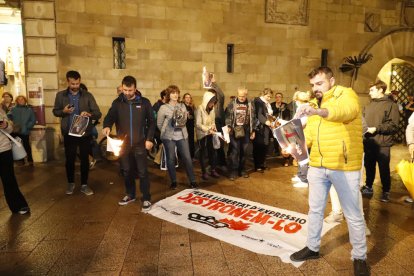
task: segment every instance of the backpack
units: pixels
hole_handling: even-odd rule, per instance
[[[176,105],[173,111],[172,121],[171,122],[173,127],[176,128],[182,128],[186,126],[187,118],[187,111],[182,109],[182,105],[180,104],[181,105]]]

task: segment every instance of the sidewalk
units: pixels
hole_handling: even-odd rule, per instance
[[[347,229],[345,221],[324,236],[321,249],[322,258],[306,262],[298,268],[282,262],[278,258],[254,253],[140,212],[141,206],[139,200],[124,207],[117,204],[124,195],[123,179],[118,176],[118,167],[116,163],[98,163],[90,173],[90,186],[96,194],[92,196],[86,196],[80,192],[79,175],[77,175],[77,185],[73,196],[65,196],[66,182],[64,163],[50,162],[45,164],[37,164],[33,167],[16,167],[16,174],[22,191],[28,200],[32,212],[30,216],[12,215],[6,206],[2,190],[0,204],[0,274],[5,275],[63,275],[95,274],[110,275],[273,275],[352,275],[353,271],[350,255],[350,247]],[[391,202],[381,204],[379,174],[374,185],[375,194],[372,200],[364,199],[364,209],[368,225],[372,233],[368,240],[368,259],[371,266],[372,275],[408,275],[414,273],[414,268],[411,263],[414,258],[414,218],[413,205],[403,202],[407,192],[394,172],[392,178]],[[270,169],[263,174],[252,172],[249,178],[240,178],[233,182],[224,177],[200,183],[200,188],[302,213],[308,213],[307,189],[293,188],[290,179],[296,172],[296,167],[283,167],[281,160],[270,160]],[[152,202],[160,200],[188,187],[185,174],[180,167],[178,175],[178,191],[170,191],[167,173],[154,166],[150,166]],[[408,151],[403,145],[392,148],[391,170],[394,171],[395,165],[402,158],[408,158]],[[199,180],[201,173],[197,166],[196,175]],[[330,204],[327,205],[326,216],[330,210]]]

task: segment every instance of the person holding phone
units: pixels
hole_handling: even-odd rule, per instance
[[[92,120],[99,120],[102,115],[93,95],[89,92],[80,88],[81,80],[80,74],[76,71],[67,71],[66,76],[68,87],[64,90],[58,92],[56,96],[53,111],[54,116],[61,118],[61,131],[64,139],[64,143],[66,162],[67,187],[66,194],[69,195],[73,194],[75,186],[74,172],[75,170],[75,163],[77,148],[79,148],[81,163],[81,192],[87,195],[93,195],[94,193],[88,185],[89,161],[88,155],[90,146],[91,132],[93,127]],[[69,135],[69,129],[76,115],[89,117],[89,122],[84,134],[79,137]]]

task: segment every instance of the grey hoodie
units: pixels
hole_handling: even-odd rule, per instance
[[[196,129],[197,139],[199,140],[208,135],[209,135],[209,131],[210,129],[214,129],[216,128],[215,121],[215,108],[213,108],[208,114],[206,110],[207,106],[207,105],[213,97],[215,97],[214,93],[207,91],[206,91],[203,96],[202,104],[199,107],[196,111]]]

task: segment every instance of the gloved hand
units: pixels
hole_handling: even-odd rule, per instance
[[[376,131],[377,130],[376,127],[368,127],[367,132],[371,134],[374,134]]]

